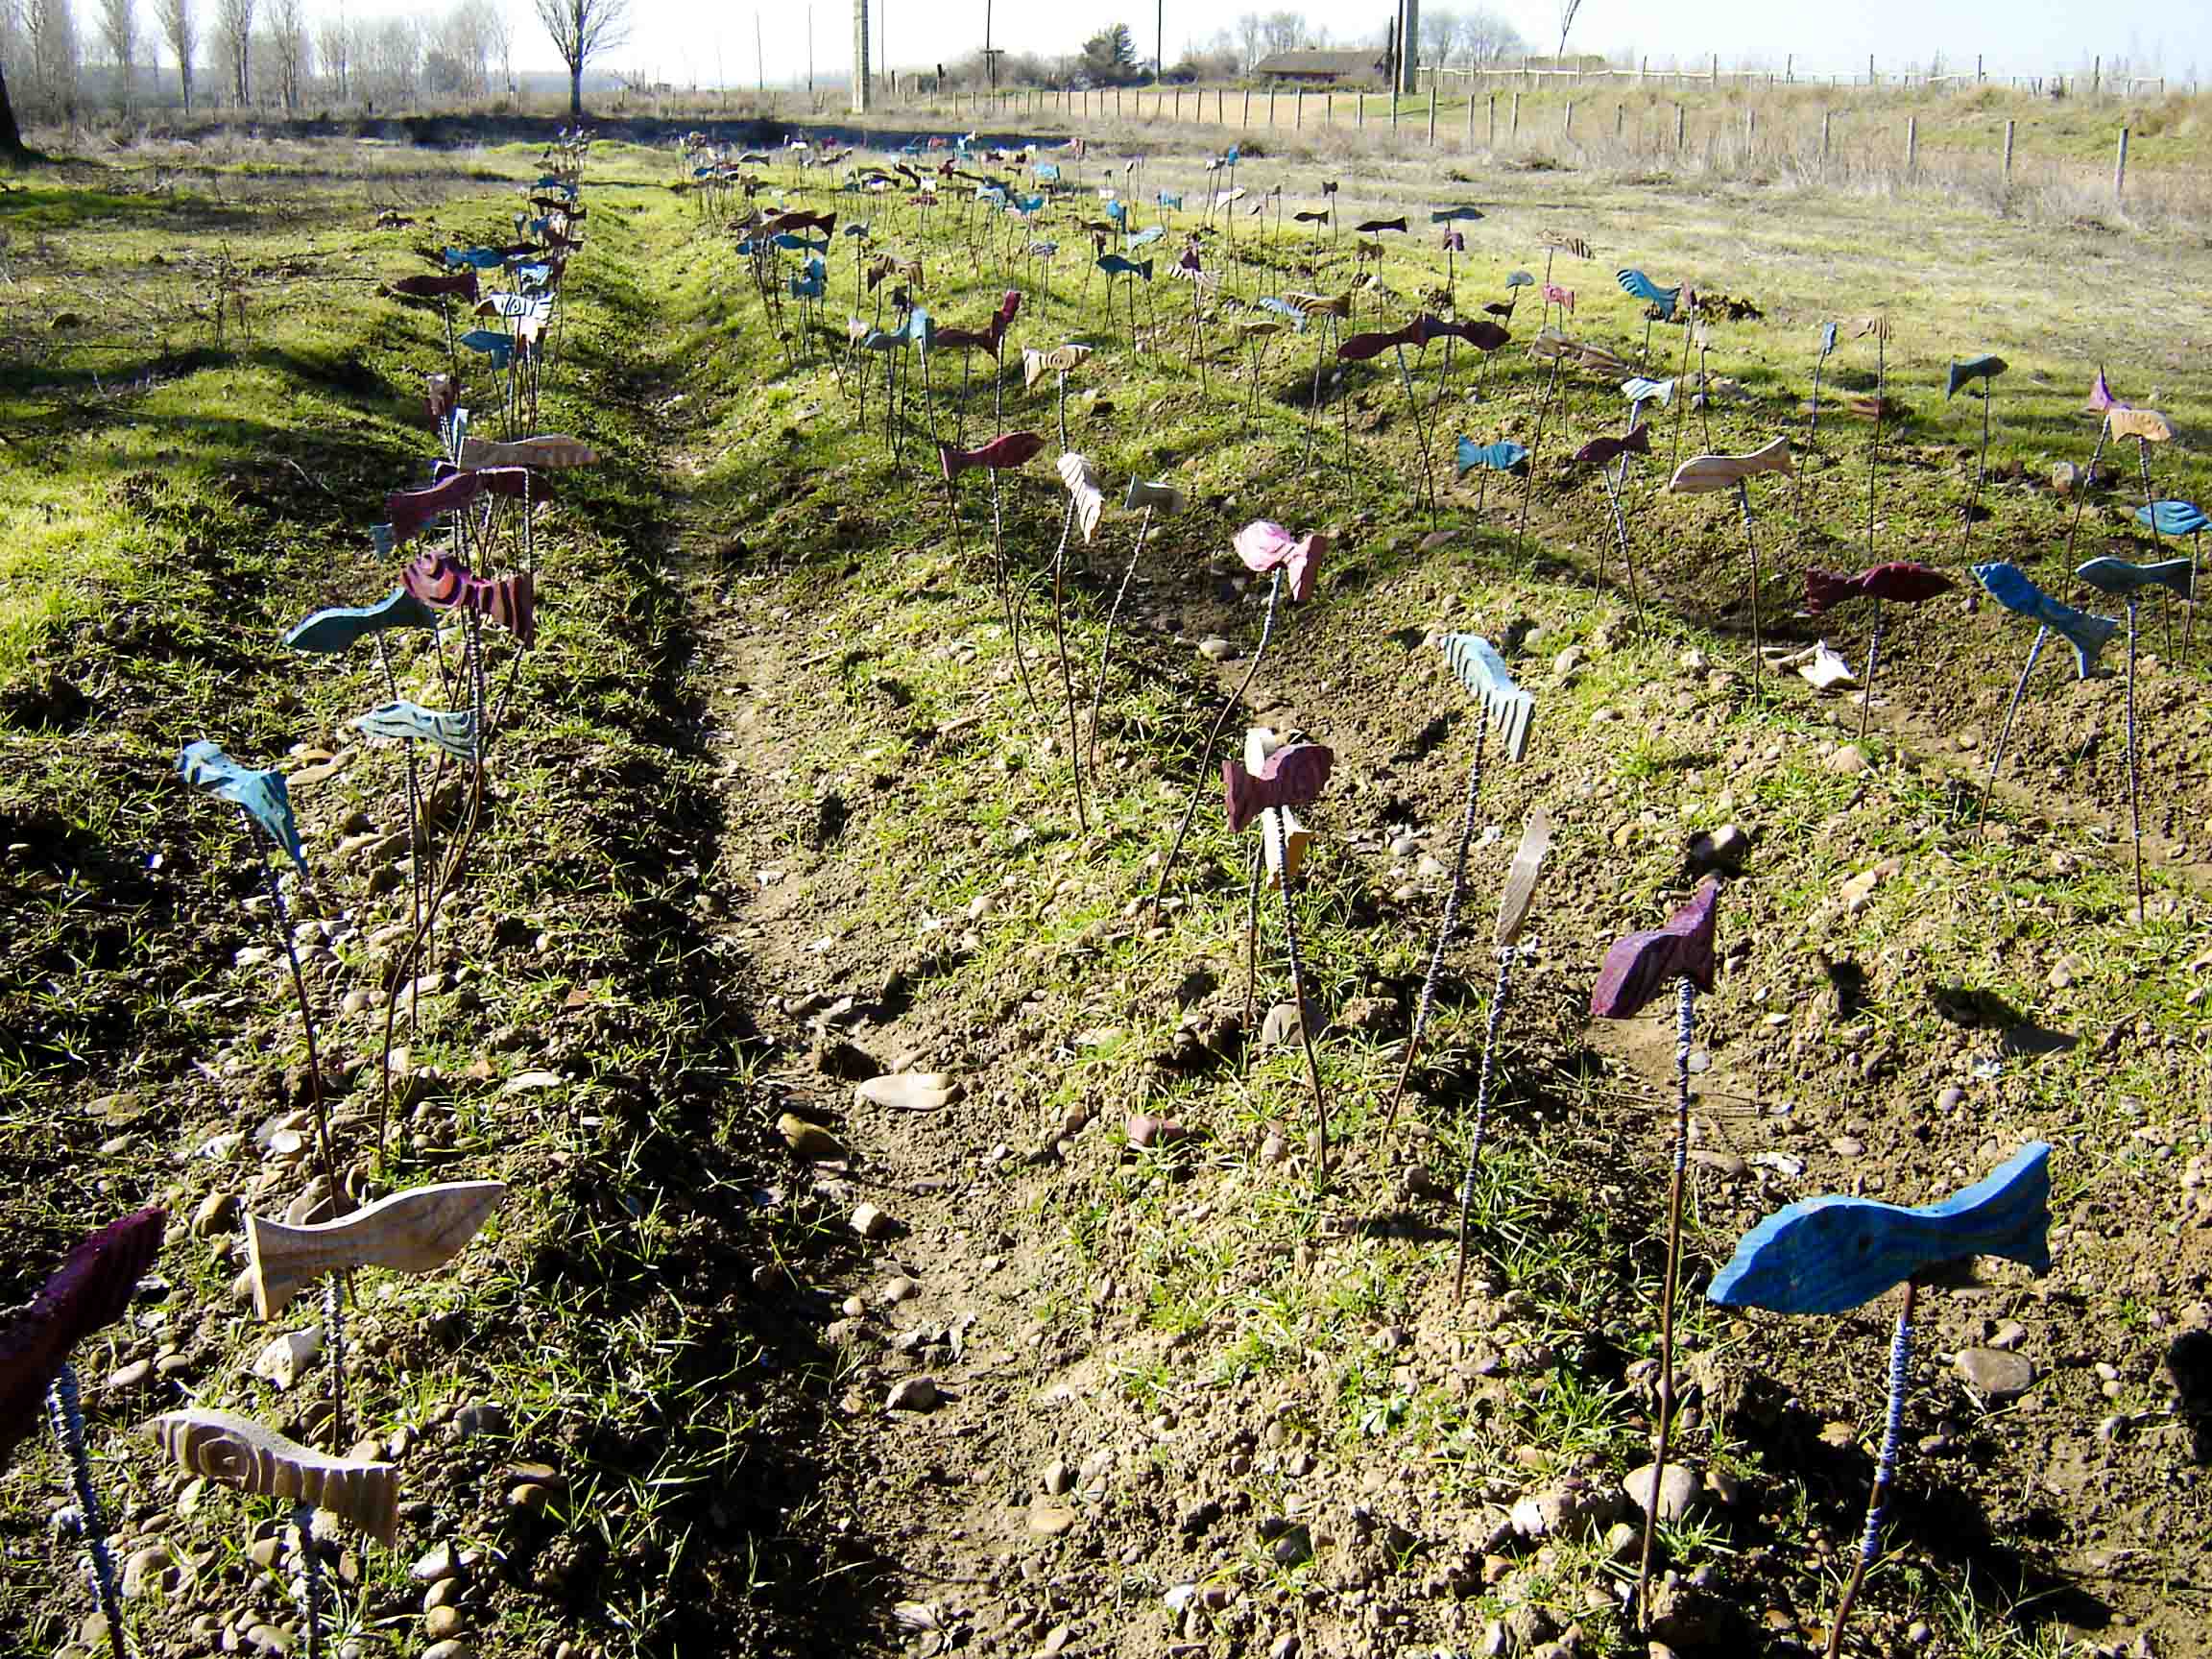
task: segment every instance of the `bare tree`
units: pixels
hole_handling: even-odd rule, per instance
[[[629,0],[533,0],[537,14],[571,75],[571,118],[582,117],[581,81],[588,62],[625,42],[629,22]]]
[[[1303,14],[1288,11],[1278,11],[1267,15],[1262,22],[1264,53],[1271,56],[1298,49],[1306,42],[1308,27]]]
[[[409,105],[414,101],[422,66],[423,52],[422,30],[419,18],[389,16],[364,27],[359,42],[362,84],[367,101],[381,101],[389,107]]]
[[[1456,12],[1441,10],[1431,12],[1424,10],[1419,15],[1417,31],[1418,60],[1431,67],[1444,66],[1453,55],[1460,31],[1460,21]]]
[[[1574,22],[1581,7],[1582,0],[1559,0],[1560,34],[1555,58],[1563,66],[1565,46]]]
[[[1246,12],[1237,19],[1236,29],[1242,71],[1248,75],[1259,60],[1261,43],[1263,36],[1263,25],[1260,14]]]
[[[1525,41],[1511,23],[1488,10],[1478,10],[1460,18],[1460,46],[1470,64],[1479,67],[1525,50]]]
[[[316,27],[314,40],[315,54],[321,77],[327,83],[337,102],[344,104],[350,99],[354,30],[342,11],[337,15],[324,19]]]
[[[103,44],[114,75],[113,100],[119,110],[129,111],[132,105],[132,85],[137,41],[137,27],[133,0],[99,0],[98,24]]]
[[[252,63],[256,0],[216,0],[215,39],[219,61],[228,72],[231,98],[237,107],[243,108],[248,104],[252,88]]]
[[[269,60],[276,81],[279,99],[285,111],[294,112],[301,107],[308,46],[308,26],[302,0],[272,0],[269,17]]]
[[[514,32],[511,20],[502,7],[487,6],[487,45],[490,59],[497,63],[501,97],[512,96],[515,89],[513,63]]]
[[[51,112],[74,119],[81,61],[76,26],[66,0],[25,0],[20,26],[25,52],[30,63],[34,96]]]
[[[197,21],[191,8],[191,0],[155,0],[155,15],[160,33],[178,62],[180,91],[184,112],[188,115],[192,108],[193,61],[198,44]]]

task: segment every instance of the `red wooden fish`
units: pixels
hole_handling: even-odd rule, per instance
[[[1849,576],[1814,567],[1806,569],[1806,613],[1816,617],[1830,607],[1859,595],[1905,603],[1917,603],[1950,590],[1956,586],[1949,577],[1924,565],[1908,561],[1887,563]]]
[[[1303,743],[1278,747],[1256,773],[1247,770],[1238,757],[1223,760],[1224,798],[1230,829],[1240,832],[1265,808],[1305,805],[1316,799],[1333,770],[1334,752],[1320,744]]]
[[[478,274],[471,268],[447,275],[415,275],[395,279],[386,285],[388,292],[397,296],[421,299],[449,297],[459,297],[472,303],[479,298]]]
[[[0,1467],[17,1444],[39,1428],[41,1400],[71,1350],[82,1339],[120,1319],[139,1280],[152,1265],[162,1241],[167,1215],[159,1208],[148,1208],[117,1220],[77,1245],[19,1318],[0,1332]]]
[[[1716,968],[1715,935],[1718,882],[1709,877],[1690,902],[1678,911],[1659,929],[1631,933],[1617,941],[1606,953],[1589,1003],[1593,1017],[1610,1019],[1634,1017],[1667,982],[1685,976],[1702,991],[1713,990]]]
[[[1005,290],[998,311],[983,328],[973,329],[946,326],[935,329],[933,345],[936,349],[980,349],[997,355],[1005,333],[1019,309],[1022,297],[1018,290]]]
[[[950,482],[961,471],[976,468],[1002,469],[1021,466],[1038,454],[1045,445],[1045,439],[1036,433],[1024,431],[1001,435],[975,450],[962,452],[943,444],[938,446],[942,475]]]
[[[423,602],[439,609],[466,609],[509,628],[525,649],[535,643],[534,577],[530,571],[494,579],[478,578],[447,553],[419,557],[402,571],[402,583],[409,591]]]
[[[1646,454],[1650,453],[1649,429],[1647,423],[1639,422],[1624,436],[1602,436],[1583,445],[1574,456],[1577,463],[1603,466],[1625,453]]]

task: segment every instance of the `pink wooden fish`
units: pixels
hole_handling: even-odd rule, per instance
[[[1287,573],[1290,598],[1302,603],[1310,594],[1320,558],[1328,549],[1328,536],[1317,531],[1300,539],[1276,522],[1257,519],[1238,532],[1233,546],[1240,561],[1256,573],[1266,574],[1283,567]]]
[[[531,571],[495,579],[477,578],[448,554],[441,553],[418,558],[402,571],[402,583],[413,595],[435,608],[468,610],[508,627],[525,649],[535,643],[534,580]]]
[[[122,1318],[137,1283],[152,1265],[163,1238],[166,1215],[159,1208],[147,1208],[110,1224],[76,1246],[18,1319],[0,1331],[0,1467],[16,1445],[39,1427],[41,1399],[77,1342]]]
[[[1953,589],[1952,579],[1924,565],[1907,561],[1883,564],[1850,576],[1811,567],[1806,572],[1806,613],[1818,616],[1828,608],[1859,595],[1905,603],[1917,603]]]
[[[1045,439],[1036,433],[1024,431],[1001,435],[974,451],[959,451],[947,445],[939,445],[939,458],[943,475],[949,483],[961,471],[976,468],[1003,469],[1021,466],[1040,453],[1045,445]]]
[[[1334,753],[1322,744],[1301,743],[1282,746],[1272,752],[1256,773],[1248,770],[1238,757],[1223,760],[1224,798],[1230,828],[1239,832],[1267,808],[1307,805],[1316,799],[1332,772]]]
[[[1686,976],[1701,991],[1713,990],[1716,968],[1715,933],[1718,882],[1709,877],[1690,902],[1674,914],[1661,928],[1632,933],[1617,941],[1606,953],[1591,997],[1590,1011],[1595,1018],[1623,1019],[1634,1017],[1668,981]]]

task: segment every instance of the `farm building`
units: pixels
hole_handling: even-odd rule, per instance
[[[1252,71],[1257,80],[1322,86],[1381,87],[1388,84],[1388,60],[1385,52],[1373,48],[1349,50],[1302,50],[1278,53],[1262,60]]]

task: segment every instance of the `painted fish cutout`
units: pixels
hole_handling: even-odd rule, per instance
[[[1542,289],[1542,298],[1547,304],[1557,306],[1571,314],[1575,310],[1575,293],[1556,283],[1546,283]]]
[[[17,1444],[36,1431],[44,1420],[43,1396],[78,1342],[123,1318],[139,1280],[151,1269],[162,1241],[167,1217],[161,1209],[146,1208],[108,1225],[76,1245],[18,1317],[0,1329],[0,1469]]]
[[[2120,625],[2116,620],[2078,611],[2046,594],[2018,567],[2005,561],[1973,565],[1974,574],[1988,593],[2008,609],[2046,626],[2065,638],[2076,652],[2079,679],[2088,678],[2104,646],[2113,637]]]
[[[526,571],[492,580],[475,576],[449,554],[440,553],[419,557],[401,574],[407,589],[434,608],[466,610],[507,627],[525,649],[535,642],[534,573]]]
[[[1162,191],[1156,197],[1156,204],[1164,209],[1181,210],[1184,206],[1184,195],[1180,193]]]
[[[1166,233],[1165,227],[1156,225],[1136,233],[1130,237],[1127,246],[1132,249],[1143,248],[1163,239]]]
[[[1534,695],[1516,685],[1502,658],[1485,638],[1474,634],[1453,633],[1440,637],[1439,646],[1451,670],[1477,700],[1506,746],[1509,759],[1523,759],[1532,731]]]
[[[2104,413],[2113,409],[2129,407],[2113,395],[2109,387],[2104,369],[2101,365],[2087,398],[2087,408],[2093,412]]]
[[[493,369],[502,373],[510,367],[514,353],[514,344],[509,336],[490,330],[476,329],[461,334],[459,344],[489,358]]]
[[[1080,526],[1084,541],[1088,543],[1093,540],[1103,511],[1104,497],[1101,484],[1090,462],[1079,453],[1068,452],[1061,455],[1056,467],[1073,501],[1076,523]]]
[[[1832,353],[1837,349],[1839,325],[1834,322],[1823,324],[1820,334],[1820,353],[1823,357]]]
[[[2193,597],[2194,561],[2186,558],[2158,562],[2133,563],[2106,555],[2079,565],[2076,576],[2102,592],[2122,597],[2152,586],[2164,587],[2185,601]]]
[[[470,710],[432,711],[407,700],[383,703],[351,723],[372,736],[428,742],[458,760],[474,761],[477,752],[475,718]]]
[[[1302,332],[1306,322],[1306,314],[1290,301],[1277,296],[1268,296],[1261,299],[1258,302],[1261,307],[1282,316],[1291,321],[1295,329]]]
[[[2049,1143],[2032,1142],[1987,1177],[1937,1202],[1911,1208],[1836,1194],[1794,1203],[1762,1221],[1743,1237],[1706,1292],[1714,1303],[1802,1315],[1836,1314],[1861,1307],[1906,1280],[1951,1262],[1989,1254],[2018,1262],[2039,1275],[2049,1270]]]
[[[394,546],[402,546],[443,514],[460,510],[483,495],[486,486],[483,471],[454,472],[425,488],[394,492],[386,497],[385,510]]]
[[[807,301],[824,299],[826,292],[826,278],[820,276],[805,276],[793,275],[788,279],[789,296],[794,300]]]
[[[1470,222],[1482,220],[1485,216],[1479,209],[1471,204],[1457,204],[1431,211],[1430,218],[1432,224],[1449,224],[1456,222]]]
[[[1461,437],[1457,442],[1455,451],[1456,469],[1459,477],[1479,468],[1511,473],[1522,467],[1529,453],[1526,447],[1508,439],[1479,446],[1471,438]]]
[[[1309,596],[1317,574],[1318,562],[1328,549],[1328,536],[1315,531],[1300,539],[1274,521],[1256,520],[1243,527],[1234,539],[1233,547],[1240,561],[1255,573],[1267,574],[1281,567],[1287,574],[1290,598],[1301,603]]]
[[[1318,210],[1294,210],[1291,216],[1294,222],[1309,224],[1328,223],[1332,217],[1331,211],[1327,209]]]
[[[1078,367],[1092,352],[1092,347],[1075,343],[1067,343],[1049,349],[1023,349],[1024,387],[1034,387],[1046,373],[1065,373]]]
[[[1022,431],[1001,435],[974,450],[962,452],[941,443],[938,448],[941,471],[947,481],[971,469],[1005,469],[1023,465],[1043,450],[1045,439],[1034,432]]]
[[[504,1199],[508,1186],[496,1181],[466,1181],[418,1187],[388,1195],[336,1219],[313,1224],[290,1224],[250,1214],[247,1219],[248,1277],[257,1316],[266,1321],[282,1312],[300,1290],[325,1273],[371,1265],[412,1274],[430,1273],[453,1258],[479,1233]]]
[[[494,316],[509,320],[544,314],[549,308],[549,298],[508,292],[494,292],[482,297],[475,308],[475,315],[489,317]]]
[[[1625,292],[1653,305],[1657,310],[1661,320],[1671,320],[1675,313],[1682,290],[1680,286],[1666,288],[1659,286],[1640,269],[1627,268],[1616,272],[1617,284]]]
[[[1611,377],[1623,373],[1627,368],[1627,363],[1609,348],[1594,342],[1585,341],[1574,343],[1574,352],[1579,368]]]
[[[1946,398],[1953,397],[1964,386],[1975,380],[1989,381],[2006,371],[2008,366],[2003,357],[1991,354],[1967,360],[1951,362],[1947,373]]]
[[[2115,407],[2107,413],[2106,423],[2112,437],[2136,439],[2151,443],[2166,443],[2173,439],[2174,431],[2167,418],[2157,411],[2133,407]]]
[[[401,586],[375,606],[360,608],[330,608],[314,613],[294,627],[284,637],[284,644],[293,649],[323,654],[343,652],[367,636],[397,628],[436,628],[436,613]]]
[[[1347,317],[1350,313],[1352,295],[1348,293],[1333,296],[1294,292],[1285,296],[1307,316]]]
[[[283,773],[275,769],[255,770],[240,766],[213,742],[202,740],[186,747],[180,755],[176,768],[189,785],[206,790],[242,807],[256,821],[305,877],[307,868]]]
[[[1528,286],[1536,285],[1536,278],[1528,272],[1517,270],[1508,274],[1504,280],[1504,284],[1509,290]]]
[[[1668,982],[1686,977],[1702,992],[1713,990],[1716,971],[1715,933],[1719,881],[1708,877],[1691,901],[1659,928],[1632,933],[1615,942],[1605,955],[1591,997],[1590,1011],[1595,1018],[1623,1019],[1634,1017]]]
[[[1648,424],[1639,422],[1624,436],[1603,436],[1590,442],[1575,452],[1575,459],[1578,464],[1602,466],[1624,454],[1647,454],[1651,451]]]
[[[1000,305],[989,323],[980,329],[943,327],[936,331],[933,348],[941,350],[981,349],[997,355],[1005,333],[1019,310],[1022,297],[1018,290],[1005,290],[1002,295]]]
[[[1116,253],[1108,253],[1098,257],[1095,262],[1097,268],[1106,273],[1109,277],[1119,275],[1140,277],[1148,283],[1152,280],[1153,261],[1134,261]]]
[[[494,269],[503,263],[506,256],[504,250],[488,248],[465,250],[447,248],[443,252],[444,261],[450,267],[468,266],[479,270]]]
[[[1442,236],[1440,245],[1444,251],[1454,253],[1464,253],[1466,250],[1466,241],[1463,233],[1455,229],[1447,229]]]
[[[1248,770],[1238,758],[1226,758],[1222,764],[1225,805],[1231,830],[1241,831],[1266,808],[1306,806],[1317,798],[1332,772],[1334,757],[1332,750],[1320,744],[1299,743],[1275,748],[1256,773]]]
[[[2178,537],[2196,534],[2212,524],[2212,519],[2194,504],[2176,499],[2170,499],[2135,509],[2135,517],[2138,521],[2161,536]]]
[[[1503,950],[1515,944],[1532,906],[1535,889],[1551,837],[1551,823],[1541,805],[1532,810],[1508,871],[1502,893],[1499,915],[1493,941],[1495,948]]]
[[[589,445],[572,437],[559,433],[538,435],[505,442],[471,438],[464,440],[460,447],[460,467],[466,470],[488,469],[520,468],[543,469],[561,469],[596,464],[600,457]]]
[[[1377,219],[1363,222],[1355,227],[1356,232],[1361,234],[1380,234],[1385,231],[1407,232],[1407,222],[1405,216],[1386,220]]]
[[[260,1496],[289,1500],[333,1514],[387,1546],[396,1540],[397,1525],[397,1472],[393,1463],[342,1458],[298,1444],[263,1424],[235,1413],[195,1407],[157,1416],[149,1427],[172,1458],[192,1475]]]
[[[1630,402],[1658,402],[1662,407],[1671,406],[1676,388],[1675,379],[1656,380],[1641,377],[1631,377],[1622,383],[1623,394]]]
[[[1851,575],[1812,568],[1807,568],[1805,612],[1816,617],[1832,606],[1860,595],[1902,603],[1919,603],[1955,588],[1952,579],[1920,563],[1902,561],[1880,565]]]
[[[1185,504],[1185,497],[1178,488],[1166,483],[1133,479],[1125,495],[1124,507],[1126,511],[1136,512],[1149,510],[1166,517],[1180,514]]]
[[[1670,493],[1702,493],[1726,489],[1748,477],[1768,472],[1791,474],[1794,471],[1788,437],[1779,437],[1755,451],[1742,455],[1710,455],[1695,457],[1683,463],[1667,485]]]

